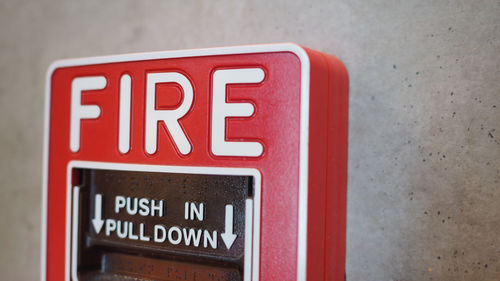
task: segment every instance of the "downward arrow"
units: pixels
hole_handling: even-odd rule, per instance
[[[237,235],[233,234],[233,206],[229,204],[225,206],[225,232],[221,234],[221,236],[228,250],[229,250],[237,237]]]
[[[104,221],[101,216],[102,214],[102,195],[100,194],[96,194],[95,197],[95,210],[94,219],[92,219],[92,223],[96,234],[99,234],[100,230],[101,230],[104,223]]]

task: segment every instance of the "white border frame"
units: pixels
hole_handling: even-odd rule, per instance
[[[301,63],[301,85],[300,116],[299,186],[298,226],[297,253],[297,281],[306,281],[307,271],[307,226],[308,192],[309,118],[310,62],[307,53],[301,46],[291,43],[282,43],[280,44],[270,44],[216,48],[198,49],[129,54],[110,56],[60,60],[51,64],[46,75],[45,100],[44,141],[42,181],[42,211],[41,256],[41,281],[46,281],[47,206],[48,192],[48,181],[49,141],[51,78],[53,73],[56,69],[65,67],[111,63],[115,62],[138,61],[174,58],[206,56],[261,53],[280,52],[290,52],[296,55]]]
[[[261,200],[262,178],[260,173],[257,169],[249,168],[200,167],[190,166],[176,166],[133,164],[81,161],[72,161],[68,163],[67,172],[67,179],[66,184],[67,188],[66,211],[66,230],[65,279],[68,281],[78,281],[76,266],[78,252],[76,231],[78,230],[78,224],[73,222],[78,221],[78,211],[74,212],[77,205],[78,196],[75,196],[73,188],[79,194],[81,188],[77,186],[72,186],[72,169],[89,169],[106,170],[169,173],[196,174],[211,175],[244,176],[248,176],[253,177],[254,189],[253,199],[247,199],[245,204],[247,207],[245,211],[245,233],[244,250],[245,254],[244,263],[244,281],[259,281],[260,235],[260,220]],[[253,201],[252,210],[251,214],[248,213],[248,201]]]

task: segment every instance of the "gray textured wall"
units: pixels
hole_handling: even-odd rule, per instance
[[[35,1],[3,0],[0,5],[0,270],[3,280],[37,280],[39,269],[42,132],[44,75],[49,63],[55,59],[120,53],[287,41],[293,41],[318,50],[336,55],[344,61],[350,74],[350,111],[347,270],[347,280],[500,280],[500,70],[500,4],[498,0],[439,1],[419,0],[397,1],[188,1],[137,1],[123,0],[101,1]]]

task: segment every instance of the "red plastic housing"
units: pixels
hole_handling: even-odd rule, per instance
[[[258,261],[258,273],[252,277],[252,281],[288,280],[307,281],[325,280],[344,281],[345,263],[348,99],[348,77],[345,67],[337,58],[293,44],[274,44],[249,46],[136,54],[57,61],[50,68],[47,76],[46,133],[44,180],[44,225],[42,257],[42,280],[58,281],[72,280],[70,272],[71,193],[68,189],[68,168],[72,162],[107,163],[168,166],[248,168],[255,169],[261,177],[260,223]],[[188,153],[182,153],[165,124],[159,124],[157,131],[157,151],[151,154],[146,152],[146,101],[147,73],[178,72],[189,80],[193,90],[193,100],[188,112],[177,120],[191,147]],[[246,103],[253,106],[254,110],[250,117],[226,117],[224,130],[226,141],[260,143],[264,151],[259,156],[220,156],[212,151],[214,73],[219,69],[261,69],[265,76],[259,83],[240,83],[227,86],[226,103]],[[72,83],[76,77],[105,77],[106,83],[102,89],[83,91],[81,95],[81,105],[96,105],[101,109],[97,118],[80,119],[79,148],[75,153],[70,147]],[[119,148],[120,104],[120,78],[127,73],[131,80],[130,123],[130,143],[128,152],[122,153]],[[166,84],[157,86],[155,110],[176,109],[184,100],[182,88]]]

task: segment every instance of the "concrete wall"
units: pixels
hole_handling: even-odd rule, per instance
[[[294,41],[314,49],[336,55],[344,61],[350,74],[350,113],[348,209],[347,280],[500,280],[500,14],[500,3],[496,0],[453,1],[407,0],[361,1],[357,0],[323,1],[136,1],[126,0],[90,1],[41,1],[3,0],[0,5],[0,270],[3,280],[37,280],[39,273],[42,132],[44,76],[49,63],[55,59],[134,52],[287,41]]]

